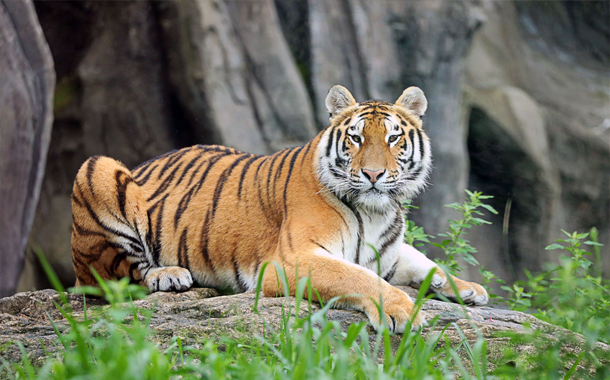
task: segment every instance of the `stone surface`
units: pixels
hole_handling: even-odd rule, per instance
[[[290,146],[298,145],[311,139],[316,133],[313,121],[310,101],[304,84],[282,33],[273,1],[269,0],[253,2],[235,1],[198,0],[179,2],[164,2],[159,4],[160,24],[164,31],[169,61],[170,80],[190,118],[200,120],[195,126],[196,136],[213,135],[216,142],[252,153],[265,154]]]
[[[217,340],[222,336],[252,339],[257,334],[263,334],[263,328],[268,334],[280,328],[282,310],[288,310],[288,301],[284,298],[259,298],[259,315],[253,312],[255,293],[251,292],[228,296],[218,296],[218,292],[212,289],[200,288],[181,293],[156,293],[135,302],[137,307],[155,311],[149,323],[152,330],[151,339],[166,348],[172,337],[180,336],[184,345],[200,347],[205,340]],[[438,322],[434,328],[427,327],[421,332],[426,337],[440,332],[450,323],[445,333],[453,345],[457,345],[461,340],[454,323],[460,328],[469,341],[475,341],[479,333],[488,340],[488,357],[491,362],[500,362],[507,343],[506,338],[498,337],[497,333],[509,331],[523,331],[524,322],[550,336],[563,333],[570,334],[579,342],[585,342],[581,336],[556,327],[523,313],[487,307],[465,307],[435,300],[428,300],[420,312],[429,320],[438,315]],[[53,302],[59,303],[59,295],[52,289],[34,292],[21,293],[0,300],[0,347],[9,342],[21,341],[26,348],[31,361],[38,363],[45,358],[40,342],[43,342],[49,353],[56,349],[56,335],[48,320],[47,312],[62,333],[69,328],[59,312],[53,307]],[[345,331],[351,323],[367,321],[366,315],[358,312],[341,310],[330,310],[327,315],[329,320],[338,321]],[[16,345],[7,345],[2,353],[3,357],[16,361],[21,357]],[[78,319],[82,317],[82,296],[69,296],[70,303]],[[299,315],[304,316],[308,308],[307,301],[302,301]],[[392,344],[395,348],[402,338],[398,335],[392,337]],[[416,297],[416,290],[409,288],[401,288],[412,296]],[[87,299],[88,306],[101,305],[100,301]],[[578,343],[576,345],[562,348],[579,351]],[[295,299],[290,297],[290,307],[295,311]],[[320,309],[318,304],[312,304],[312,313]],[[599,344],[600,349],[610,349],[603,344]],[[375,331],[368,325],[369,334]]]
[[[53,93],[55,82],[52,57],[37,18],[32,1],[28,0],[19,1],[1,0],[0,6],[0,242],[0,297],[12,294],[17,290],[18,275],[24,265],[24,251],[38,202],[50,138],[53,116],[52,111]]]
[[[487,20],[474,37],[471,49],[465,61],[464,114],[469,115],[467,123],[470,170],[468,187],[495,196],[493,204],[500,213],[497,217],[491,217],[495,224],[474,230],[471,239],[483,254],[477,257],[485,266],[509,281],[524,279],[523,267],[534,271],[543,269],[543,263],[558,260],[557,252],[544,251],[544,247],[554,240],[564,236],[560,230],[586,232],[592,227],[600,229],[604,273],[610,270],[609,252],[610,212],[610,74],[607,63],[610,59],[610,4],[598,2],[581,3],[565,2],[490,2],[482,8]],[[591,21],[583,24],[583,16]]]

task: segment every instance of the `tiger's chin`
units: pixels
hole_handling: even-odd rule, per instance
[[[361,192],[356,196],[353,202],[356,206],[363,208],[376,213],[384,213],[390,210],[394,210],[396,205],[395,201],[395,197],[389,196],[391,195],[387,193],[375,188],[371,188],[371,189]]]

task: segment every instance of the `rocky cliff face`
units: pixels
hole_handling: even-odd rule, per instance
[[[0,0],[0,242],[0,297],[11,295],[17,290],[17,275],[22,268],[26,243],[34,218],[43,177],[52,124],[52,106],[55,75],[50,51],[37,20],[35,10],[32,3],[28,1],[17,2]]]
[[[583,231],[597,225],[607,253],[610,224],[610,96],[608,3],[570,2],[419,1],[415,2],[342,0],[257,1],[193,0],[157,2],[37,2],[36,11],[54,57],[58,78],[49,159],[30,242],[40,245],[66,284],[73,282],[70,252],[70,194],[72,181],[80,164],[93,153],[111,155],[131,166],[173,148],[198,143],[221,143],[256,153],[268,153],[289,145],[303,144],[327,123],[322,99],[332,84],[342,83],[359,99],[378,98],[392,101],[409,85],[418,85],[425,91],[431,105],[423,123],[432,140],[435,164],[429,188],[417,201],[420,209],[411,216],[432,235],[442,231],[453,214],[441,205],[461,200],[466,187],[497,196],[494,205],[500,212],[493,225],[470,236],[479,249],[479,260],[509,281],[520,276],[524,267],[536,270],[549,258],[542,249],[563,229]],[[27,265],[22,277],[21,290],[45,286],[35,265]],[[610,259],[605,255],[605,271],[610,270]]]
[[[608,41],[610,29],[610,7],[609,3],[539,2],[489,2],[484,5],[487,21],[474,38],[470,52],[465,62],[464,107],[470,116],[465,127],[470,162],[469,187],[495,196],[494,205],[500,212],[493,225],[481,228],[472,239],[492,255],[481,255],[482,263],[509,278],[522,278],[524,269],[541,270],[541,263],[556,259],[556,253],[547,253],[543,248],[549,242],[562,236],[561,230],[587,232],[592,226],[599,228],[608,253],[608,234],[610,230],[610,69],[610,45]],[[610,270],[610,261],[604,260],[604,271]]]

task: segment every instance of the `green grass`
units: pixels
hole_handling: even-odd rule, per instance
[[[598,342],[607,342],[610,335],[610,286],[596,266],[591,264],[586,247],[593,248],[595,257],[597,244],[595,232],[591,235],[575,233],[548,247],[567,254],[560,263],[541,274],[529,274],[529,281],[506,286],[510,296],[504,301],[511,308],[531,313],[552,324],[583,334],[584,339],[577,339],[574,334],[548,334],[538,331],[503,334],[507,345],[495,349],[502,349],[502,361],[490,364],[487,342],[482,336],[470,343],[456,324],[446,326],[456,329],[462,341],[452,345],[444,332],[430,334],[425,338],[418,332],[411,332],[395,338],[383,325],[378,333],[369,335],[365,323],[353,324],[344,332],[338,322],[327,320],[326,314],[337,298],[317,308],[309,306],[305,313],[300,312],[301,297],[297,296],[295,311],[288,299],[281,313],[280,330],[253,337],[212,339],[201,338],[197,348],[183,345],[179,337],[170,338],[166,350],[152,342],[148,323],[153,310],[137,309],[131,299],[145,295],[145,290],[126,281],[100,281],[100,288],[80,288],[79,291],[104,297],[110,303],[106,308],[86,309],[83,317],[75,318],[64,295],[58,307],[71,328],[62,334],[56,329],[59,347],[40,367],[33,366],[27,356],[27,350],[17,342],[23,354],[22,362],[11,363],[0,357],[0,378],[19,379],[259,379],[527,379],[610,378],[610,353],[596,346]],[[462,213],[462,220],[454,221],[438,246],[448,252],[442,264],[449,271],[457,269],[455,260],[470,254],[469,263],[477,265],[473,250],[463,233],[473,226],[484,222],[476,216],[484,198],[480,193],[469,193],[469,199],[462,205],[450,205]],[[406,241],[416,245],[435,241],[420,228],[408,221]],[[417,310],[425,301],[432,274],[430,274],[420,289],[416,302]],[[63,295],[64,290],[41,253],[41,261],[56,289]],[[307,277],[297,284],[297,295],[315,292]],[[260,276],[254,310],[257,310],[261,281]],[[285,278],[277,278],[283,288],[287,286]],[[488,274],[489,281],[499,280],[492,274]],[[438,321],[431,320],[433,328]]]

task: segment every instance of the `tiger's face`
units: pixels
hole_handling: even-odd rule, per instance
[[[331,115],[331,124],[324,133],[320,142],[318,168],[318,177],[327,188],[344,201],[379,212],[385,211],[396,201],[401,201],[412,197],[424,187],[431,167],[431,153],[429,141],[422,128],[421,116],[426,111],[427,101],[423,93],[419,88],[411,87],[404,91],[395,104],[379,101],[369,101],[357,104],[349,92],[341,86],[334,86],[327,97],[326,105]]]

